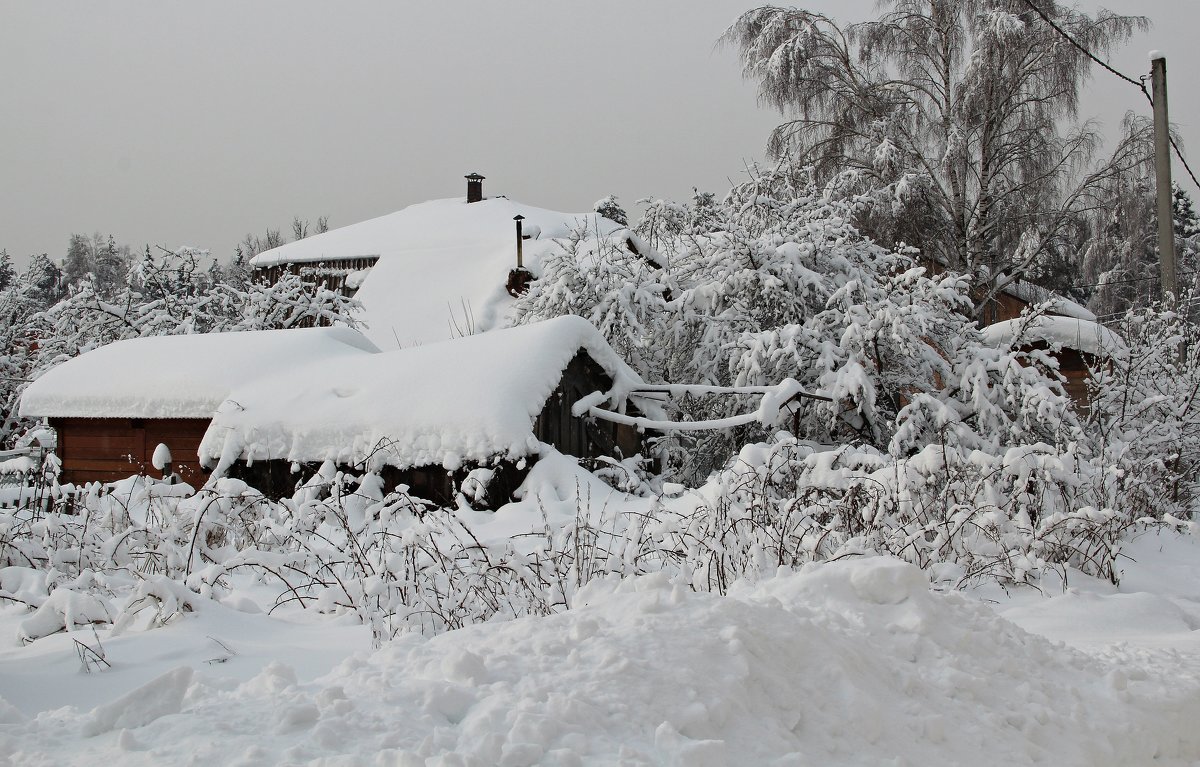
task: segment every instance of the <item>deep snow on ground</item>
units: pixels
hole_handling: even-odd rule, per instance
[[[282,619],[254,613],[254,585],[160,628],[138,627],[114,638],[97,632],[112,669],[83,673],[73,640],[96,644],[91,631],[54,635],[20,647],[15,628],[29,614],[15,606],[0,607],[0,761],[17,765],[111,764],[546,765],[620,764],[738,765],[1021,764],[1094,765],[1191,764],[1200,758],[1200,547],[1190,536],[1150,532],[1129,545],[1123,585],[1116,588],[1073,573],[1050,594],[984,588],[972,593],[932,593],[921,570],[889,558],[863,558],[816,566],[737,589],[728,597],[694,593],[660,575],[592,583],[568,613],[471,627],[435,637],[406,636],[371,652],[368,631],[345,618],[293,613]]]

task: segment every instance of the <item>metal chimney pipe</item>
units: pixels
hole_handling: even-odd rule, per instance
[[[514,218],[516,226],[516,243],[517,265],[517,269],[523,269],[523,234],[522,227],[523,215],[518,214]]]

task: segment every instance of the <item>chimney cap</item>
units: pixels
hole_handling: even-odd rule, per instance
[[[463,177],[471,181],[479,180],[483,180],[487,178],[475,172],[473,172]]]
[[[513,220],[516,221],[520,221],[525,219],[524,215],[519,214],[515,216],[514,216]]]

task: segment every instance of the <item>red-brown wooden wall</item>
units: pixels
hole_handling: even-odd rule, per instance
[[[56,452],[63,465],[63,472],[59,482],[80,484],[93,481],[112,482],[136,474],[158,477],[162,474],[154,469],[151,460],[158,443],[167,444],[172,454],[174,471],[187,483],[199,488],[209,476],[200,466],[197,454],[199,445],[210,419],[51,418],[49,423],[57,432],[58,445]]]

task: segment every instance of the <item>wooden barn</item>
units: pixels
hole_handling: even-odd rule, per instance
[[[173,459],[172,469],[184,481],[198,487],[209,476],[198,459],[198,449],[215,410],[225,401],[232,389],[259,375],[315,359],[334,363],[378,350],[358,332],[344,328],[317,328],[313,329],[152,337],[121,341],[95,349],[54,368],[28,386],[23,395],[20,410],[21,416],[46,418],[57,434],[57,453],[63,465],[62,483],[110,482],[136,474],[156,474],[151,461],[158,444],[167,445]]]
[[[1045,350],[1057,359],[1060,371],[1065,379],[1064,388],[1078,408],[1086,408],[1088,403],[1087,387],[1090,368],[1107,358],[1111,353],[1125,346],[1123,340],[1114,332],[1093,321],[1064,316],[1041,315],[1004,320],[983,329],[984,341],[994,346],[1013,346],[1017,348]]]
[[[379,472],[386,485],[406,484],[414,494],[440,502],[452,502],[455,490],[471,471],[482,469],[490,481],[480,505],[497,506],[507,501],[528,468],[548,446],[581,459],[630,455],[641,450],[641,435],[632,427],[572,414],[572,404],[597,391],[610,393],[610,405],[634,413],[659,414],[652,402],[630,403],[624,394],[642,382],[584,318],[569,316],[433,344],[355,358],[335,366],[306,365],[249,382],[233,391],[217,411],[200,447],[200,461],[220,475],[238,476],[274,496],[291,494],[300,475],[310,475],[326,461],[338,467]]]

